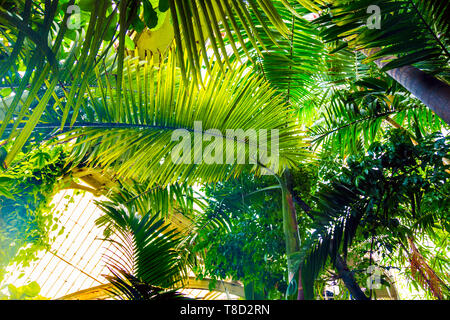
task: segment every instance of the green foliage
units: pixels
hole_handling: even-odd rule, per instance
[[[256,177],[248,172],[235,179],[214,185],[205,186],[205,196],[209,204],[204,216],[199,225],[194,250],[202,254],[204,266],[200,266],[196,271],[198,276],[219,279],[231,278],[242,281],[250,298],[278,299],[283,297],[286,290],[286,265],[285,244],[281,211],[281,190],[273,176]],[[310,177],[299,171],[295,177],[298,181],[298,188],[305,193],[309,193]]]
[[[2,1],[0,7],[0,165],[5,170],[0,176],[0,269],[12,262],[27,264],[48,242],[48,232],[57,227],[48,213],[48,201],[63,171],[65,155],[60,147],[32,150],[37,145],[61,132],[59,143],[70,144],[72,165],[82,164],[109,170],[123,183],[130,178],[139,181],[102,206],[107,214],[99,223],[109,223],[106,237],[116,232],[125,240],[121,249],[133,252],[139,271],[116,268],[112,281],[127,298],[147,299],[159,296],[168,279],[173,282],[178,272],[164,274],[163,269],[175,267],[173,249],[190,251],[161,226],[163,219],[175,210],[195,217],[192,184],[218,183],[204,187],[209,206],[201,218],[199,229],[189,239],[204,256],[205,268],[198,273],[215,279],[230,277],[244,281],[247,297],[280,297],[285,291],[285,257],[279,186],[273,177],[256,178],[249,173],[250,167],[200,164],[174,165],[169,156],[176,142],[170,138],[174,128],[194,132],[193,121],[202,121],[204,129],[280,129],[280,163],[277,172],[296,167],[309,154],[302,130],[306,130],[313,140],[312,147],[319,155],[318,168],[303,166],[293,172],[293,191],[313,208],[297,218],[304,251],[294,258],[302,262],[307,298],[312,296],[313,281],[323,266],[331,266],[337,254],[361,256],[369,249],[381,252],[383,263],[403,252],[407,236],[420,233],[435,246],[421,249],[440,275],[448,275],[448,169],[441,160],[449,155],[447,140],[435,132],[448,130],[442,120],[383,72],[391,68],[410,65],[449,82],[449,5],[447,0],[225,0],[88,0]],[[159,29],[168,13],[175,32],[174,46],[158,65],[124,56],[136,47],[130,34]],[[381,30],[367,28],[370,4],[381,8]],[[146,253],[163,257],[156,268],[139,258]],[[396,58],[380,70],[373,62],[382,57]],[[66,8],[73,3],[81,8],[80,15],[70,15]],[[386,126],[404,127],[403,133],[388,134]],[[359,259],[353,268],[366,268],[367,260]],[[313,22],[309,12],[321,12]],[[11,287],[15,297],[21,296],[20,290]],[[161,248],[146,247],[155,240]],[[241,179],[224,182],[245,172]],[[363,274],[356,274],[359,282],[365,282]],[[67,27],[78,21],[79,29]],[[260,166],[254,165],[251,172],[259,172]],[[194,259],[182,255],[183,263]],[[154,279],[146,268],[157,272]],[[420,143],[412,146],[410,136]]]
[[[135,193],[139,191],[138,185],[126,188],[122,187],[111,195],[111,201],[100,201],[96,203],[106,214],[95,222],[99,226],[106,226],[105,239],[113,244],[115,250],[105,254],[105,261],[112,275],[105,278],[113,285],[112,293],[122,299],[142,300],[165,299],[176,299],[182,297],[172,289],[182,286],[187,277],[187,262],[189,253],[183,245],[183,236],[165,220],[169,212],[160,213],[157,209],[162,208],[167,208],[163,203],[175,201],[172,197],[180,196],[178,203],[184,203],[175,186],[173,191],[165,190],[158,190]],[[148,209],[148,205],[156,207]]]
[[[145,185],[130,181],[126,183],[118,181],[119,185],[118,189],[110,190],[108,196],[111,201],[109,204],[119,204],[127,208],[128,212],[159,212],[162,218],[166,218],[175,212],[181,213],[187,217],[193,218],[196,212],[194,205],[199,206],[201,209],[204,205],[201,200],[197,199],[191,186],[185,185],[172,185],[165,188],[159,187],[154,187],[150,189]],[[104,231],[105,237],[109,237],[114,230],[111,227],[107,222],[110,220],[109,215],[104,215],[96,221],[101,225],[106,224],[107,226]],[[97,203],[102,207],[106,202]]]
[[[384,57],[398,57],[383,67],[383,71],[407,65],[414,65],[422,69],[437,72],[448,73],[448,63],[450,56],[448,49],[450,8],[448,1],[442,0],[421,1],[417,0],[363,0],[357,1],[340,0],[334,1],[328,15],[324,15],[316,21],[323,26],[323,32],[324,40],[328,42],[346,39],[337,48],[343,48],[348,46],[355,50],[381,49],[379,51],[371,54],[365,62],[369,62]],[[380,29],[366,27],[371,14],[366,11],[371,4],[379,7],[381,16]]]
[[[13,262],[27,266],[36,256],[37,252],[49,246],[49,232],[59,228],[51,211],[50,201],[52,196],[58,188],[58,179],[65,173],[66,154],[62,146],[49,148],[38,148],[31,152],[24,154],[20,154],[18,161],[0,175],[0,268],[2,275],[6,266]]]
[[[390,133],[389,140],[385,143],[374,143],[365,155],[348,157],[347,164],[337,176],[328,184],[321,187],[317,195],[317,207],[314,213],[314,230],[310,237],[303,245],[303,275],[309,280],[316,278],[321,268],[325,266],[329,256],[333,262],[339,251],[346,256],[351,246],[358,242],[373,238],[375,247],[389,255],[397,248],[405,248],[407,244],[407,237],[419,233],[426,233],[435,241],[439,242],[441,238],[436,236],[435,229],[450,231],[448,219],[449,209],[449,174],[445,171],[449,167],[443,163],[443,157],[447,157],[450,149],[447,139],[438,134],[433,134],[422,138],[417,146],[413,145],[409,138],[400,130],[395,130]],[[311,291],[312,283],[308,282],[306,287]]]
[[[59,1],[36,1],[26,0],[10,5],[10,1],[2,2],[2,8],[0,16],[0,38],[7,40],[0,50],[0,54],[3,58],[0,67],[0,83],[4,86],[13,87],[14,95],[9,103],[2,103],[1,107],[4,114],[0,128],[0,133],[2,137],[6,135],[14,141],[5,159],[6,164],[10,164],[30,137],[48,104],[52,104],[53,108],[62,107],[60,101],[50,101],[58,82],[64,80],[69,70],[73,68],[71,76],[75,85],[70,88],[66,94],[67,99],[63,115],[65,121],[71,110],[76,117],[79,102],[74,102],[75,93],[80,96],[84,94],[89,77],[84,73],[94,65],[94,58],[99,52],[103,53],[108,51],[109,46],[105,46],[105,51],[98,50],[102,44],[101,34],[109,27],[112,20],[112,14],[107,15],[107,4],[112,5],[108,0],[97,1],[102,7],[98,10],[94,10],[90,15],[86,30],[75,30],[82,33],[83,41],[73,41],[65,37],[68,26],[68,21],[70,14],[66,9],[69,5],[73,5],[75,1],[66,1],[59,6]],[[37,94],[40,89],[46,89],[42,97]],[[23,77],[18,71],[25,71]],[[54,25],[61,26],[53,29]],[[22,124],[25,119],[27,124]]]
[[[166,288],[174,286],[180,278],[184,266],[180,264],[176,248],[180,241],[175,231],[168,229],[169,225],[164,225],[164,220],[156,214],[149,212],[145,213],[141,217],[133,212],[129,212],[117,206],[110,202],[97,203],[106,214],[108,218],[107,223],[112,224],[108,227],[113,229],[120,240],[118,241],[111,239],[116,245],[118,252],[106,257],[107,261],[118,270],[123,270],[135,276],[142,281],[157,286],[161,286]],[[99,225],[103,225],[106,221],[103,219]],[[123,265],[119,263],[113,261],[124,261]],[[120,254],[124,254],[121,259]]]
[[[136,58],[127,58],[124,73],[128,80],[127,85],[120,93],[122,97],[121,102],[117,100],[118,88],[112,88],[109,76],[101,77],[98,70],[98,87],[90,89],[90,97],[80,109],[80,115],[73,130],[65,133],[61,141],[73,141],[72,155],[75,165],[81,162],[91,165],[114,170],[119,178],[127,179],[131,178],[141,183],[164,186],[176,183],[208,183],[233,177],[251,165],[256,172],[261,172],[261,167],[249,163],[261,156],[261,149],[253,153],[252,139],[233,139],[233,149],[245,154],[246,164],[233,162],[233,170],[229,171],[225,159],[227,144],[232,139],[225,137],[216,138],[208,144],[204,141],[200,141],[205,147],[220,145],[222,152],[214,148],[221,159],[211,164],[205,162],[195,163],[194,158],[198,143],[194,136],[195,130],[201,130],[202,134],[211,136],[209,129],[218,129],[224,136],[228,130],[253,130],[261,137],[260,130],[279,130],[279,162],[271,164],[278,173],[309,155],[301,138],[303,135],[289,107],[283,103],[282,97],[271,88],[268,82],[253,74],[244,66],[236,66],[228,69],[227,73],[221,73],[219,66],[215,65],[210,74],[206,74],[200,87],[192,80],[187,86],[180,78],[180,70],[176,65],[175,55],[170,54],[168,60],[158,66],[152,62],[141,62]],[[180,143],[180,136],[174,139],[172,135],[176,129],[184,129],[189,136],[188,144],[192,150],[181,163],[173,162],[172,153]],[[195,121],[201,122],[202,129],[195,128]],[[151,152],[155,157],[147,157]],[[269,141],[268,149],[272,147]]]
[[[41,288],[37,282],[34,281],[26,285],[19,287],[17,287],[11,284],[8,285],[8,294],[0,294],[0,300],[45,300],[46,298],[39,295]]]
[[[166,290],[143,281],[129,273],[121,269],[119,270],[111,270],[113,276],[105,276],[108,280],[113,285],[113,289],[108,290],[113,296],[117,296],[121,299],[126,300],[172,300],[185,299],[185,297],[180,293],[174,290]]]
[[[261,38],[263,42],[256,50],[252,48],[248,48],[249,52],[253,55],[253,60],[259,61],[257,70],[267,79],[278,92],[282,93],[286,100],[293,104],[294,106],[303,107],[306,99],[310,94],[309,90],[320,82],[322,73],[325,73],[325,66],[326,52],[323,44],[320,40],[318,31],[313,24],[305,19],[303,16],[309,12],[300,5],[295,4],[291,7],[286,6],[280,2],[274,2],[274,6],[289,30],[290,34],[286,38],[277,30],[272,30],[267,36],[262,32]],[[254,18],[254,22],[258,27],[258,19]],[[265,15],[266,23],[271,23]],[[260,26],[261,31],[265,30]]]
[[[137,3],[131,4],[134,7],[129,8],[130,13],[134,11],[134,14],[129,17],[131,23],[131,27],[134,31],[138,32],[142,32],[145,27],[152,30],[157,30],[162,24],[165,18],[166,12],[168,9],[168,1],[148,0],[142,0],[142,4],[142,5],[139,4],[141,1]],[[143,20],[139,17],[142,16]],[[136,9],[133,8],[136,7]]]
[[[315,148],[326,145],[339,152],[341,156],[356,154],[365,150],[374,142],[385,139],[387,126],[392,126],[387,121],[387,117],[392,118],[399,126],[404,125],[412,137],[416,139],[423,135],[438,131],[445,127],[445,123],[430,110],[425,107],[414,98],[407,94],[403,88],[390,78],[375,72],[372,76],[367,76],[347,84],[345,89],[341,88],[331,90],[328,97],[329,101],[325,106],[325,110],[319,120],[310,129],[310,133],[313,138],[313,144]]]
[[[270,35],[272,28],[276,29],[283,37],[287,37],[289,31],[271,0],[229,1],[209,0],[194,1],[178,0],[176,1],[169,1],[175,34],[175,40],[178,51],[178,59],[182,74],[183,80],[187,80],[186,71],[192,74],[194,82],[200,77],[200,71],[202,67],[201,58],[209,72],[212,66],[208,57],[208,51],[206,42],[209,38],[215,59],[220,66],[221,70],[225,71],[225,65],[231,65],[225,45],[229,43],[235,55],[240,57],[237,47],[241,46],[245,56],[251,59],[251,55],[247,49],[248,45],[258,50],[259,45],[265,46],[261,36]],[[184,55],[188,55],[189,66],[185,66]],[[253,21],[252,17],[257,17],[257,23]],[[259,24],[263,28],[256,28]]]

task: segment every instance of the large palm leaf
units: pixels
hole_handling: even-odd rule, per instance
[[[285,7],[282,3],[275,2],[274,5],[283,20],[289,28],[290,33],[288,38],[283,38],[282,35],[273,30],[271,39],[265,35],[263,38],[266,50],[262,46],[260,52],[262,52],[259,59],[262,61],[262,74],[278,91],[283,93],[287,100],[294,104],[298,104],[303,97],[309,93],[308,89],[321,80],[318,75],[325,71],[325,52],[323,44],[319,41],[319,35],[317,29],[309,21],[304,18],[308,11],[299,5],[294,5],[290,8]],[[275,44],[271,40],[272,38],[278,39]]]
[[[111,273],[105,276],[112,285],[111,294],[123,299],[140,300],[176,299],[184,297],[176,289],[182,287],[187,276],[187,269],[197,264],[196,257],[187,241],[186,234],[192,230],[182,230],[170,222],[175,207],[181,209],[181,214],[193,217],[193,206],[192,188],[187,186],[171,186],[167,188],[156,188],[148,190],[143,186],[136,183],[120,184],[117,189],[111,190],[108,196],[110,200],[95,202],[106,213],[95,221],[99,227],[105,227],[104,234],[106,240],[112,242],[112,248],[104,255],[107,266]]]
[[[350,83],[366,75],[369,69],[367,65],[361,63],[364,54],[347,49],[330,53],[335,44],[326,44],[321,41],[319,29],[310,21],[309,10],[312,6],[291,3],[289,6],[285,3],[275,1],[274,6],[282,19],[290,30],[289,38],[285,38],[276,30],[272,30],[267,34],[261,33],[262,44],[255,48],[247,44],[247,50],[251,55],[255,70],[263,77],[289,101],[295,109],[299,110],[299,119],[303,125],[310,126],[319,115],[330,88],[337,90]],[[258,19],[253,17],[254,22],[258,29],[264,30],[258,26]]]
[[[207,129],[216,129],[225,135],[227,129],[255,130],[259,137],[260,130],[268,130],[268,140],[272,128],[279,131],[279,161],[270,164],[275,172],[280,172],[305,156],[305,144],[294,116],[282,99],[264,80],[252,74],[248,68],[235,66],[222,73],[218,64],[214,65],[210,75],[205,75],[201,87],[192,81],[187,85],[183,82],[176,66],[175,56],[171,54],[167,62],[159,66],[133,59],[127,59],[121,104],[118,103],[116,90],[106,78],[106,84],[99,80],[97,88],[90,89],[90,98],[83,103],[83,113],[78,119],[72,131],[65,133],[64,140],[74,140],[73,151],[74,164],[81,161],[106,168],[112,168],[118,177],[135,179],[140,182],[146,181],[149,186],[156,185],[162,186],[183,181],[188,183],[217,181],[237,174],[246,166],[235,162],[229,165],[199,163],[183,164],[174,163],[171,158],[171,152],[178,142],[171,139],[174,129],[186,129],[192,136],[197,129],[194,125],[195,120],[202,123],[201,133],[208,135]],[[242,140],[236,139],[233,146],[246,154],[246,163],[257,163],[258,151],[253,153],[255,145],[248,137]],[[225,137],[224,144],[231,141]]]
[[[205,206],[204,202],[195,192],[192,186],[176,184],[165,187],[155,186],[149,189],[146,184],[140,184],[133,181],[124,182],[119,180],[116,188],[110,189],[106,195],[114,203],[119,204],[131,212],[160,212],[161,218],[170,219],[175,214],[186,218],[186,221],[195,220],[198,210]],[[98,223],[107,223],[110,219],[107,214],[98,219]],[[104,231],[105,236],[109,235],[114,231],[108,227]],[[188,233],[190,231],[188,227],[185,231],[178,228],[178,231]],[[177,227],[182,227],[182,224]]]
[[[16,70],[19,66],[16,60],[20,60],[25,51],[29,53],[29,58],[25,73],[22,78],[15,80],[20,83],[14,93],[14,97],[10,105],[6,106],[0,106],[5,109],[0,128],[0,135],[2,135],[15,114],[14,125],[9,136],[9,140],[14,137],[15,130],[25,115],[34,99],[34,97],[43,84],[46,77],[53,75],[54,80],[49,84],[47,88],[49,92],[53,90],[56,84],[56,77],[58,73],[58,67],[55,56],[61,44],[61,38],[66,28],[63,26],[55,37],[53,45],[48,46],[46,37],[52,36],[51,27],[55,15],[58,1],[46,1],[43,15],[40,16],[42,23],[38,28],[38,31],[32,29],[32,19],[40,18],[35,15],[32,17],[31,13],[33,4],[31,0],[26,2],[16,4],[12,7],[8,6],[8,2],[4,4],[7,7],[0,11],[0,24],[2,27],[3,37],[11,41],[12,47],[4,49],[4,53],[7,57],[0,67],[0,77],[4,78],[7,72],[13,66]],[[49,99],[51,94],[46,94],[35,108],[28,125],[26,129],[21,132],[14,147],[8,154],[5,161],[8,164],[23,145],[30,135],[32,127],[36,124],[39,116]],[[26,88],[31,82],[31,87],[28,95],[20,108],[18,106],[21,99]],[[25,39],[29,39],[36,45],[31,49],[24,45]],[[5,30],[9,30],[8,35],[5,35]],[[66,16],[62,22],[66,22]],[[45,66],[46,61],[49,63]]]
[[[103,201],[96,204],[104,211],[105,216],[97,222],[100,226],[107,224],[113,235],[105,239],[112,242],[114,249],[105,255],[105,261],[116,279],[119,283],[119,279],[130,281],[134,279],[142,283],[161,288],[173,288],[181,285],[186,278],[186,265],[181,257],[183,253],[179,249],[181,238],[159,214],[151,211],[145,213],[141,213],[124,208],[121,204],[113,201]]]

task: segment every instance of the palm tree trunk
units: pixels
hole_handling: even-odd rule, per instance
[[[450,87],[449,85],[418,69],[411,66],[405,66],[403,67],[387,71],[388,74],[432,110],[448,124],[450,124]],[[383,63],[379,62],[376,64],[382,68]]]
[[[283,222],[283,226],[286,244],[286,250],[288,269],[288,275],[289,283],[292,279],[296,279],[298,284],[297,289],[297,294],[290,297],[291,299],[304,300],[304,295],[301,277],[301,268],[295,268],[292,258],[292,255],[300,250],[300,239],[298,229],[297,215],[292,195],[288,187],[291,183],[291,177],[288,171],[283,175],[282,186],[282,200]]]
[[[448,124],[450,124],[450,86],[446,83],[412,66],[403,66],[403,67],[392,69],[387,71],[387,74],[395,80],[429,108],[432,110]],[[397,59],[394,57],[384,57],[375,61],[375,63],[381,70],[389,61]],[[361,50],[365,55],[369,56],[379,51],[379,47],[371,50]]]

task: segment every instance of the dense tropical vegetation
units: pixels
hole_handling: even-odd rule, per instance
[[[110,199],[96,203],[105,214],[96,222],[118,251],[106,254],[112,296],[136,300],[185,298],[176,291],[185,285],[189,272],[210,280],[210,290],[218,280],[231,279],[243,283],[246,299],[324,299],[330,286],[339,287],[334,299],[376,299],[376,293],[370,285],[374,268],[380,271],[379,281],[382,288],[395,286],[389,272],[396,269],[426,299],[450,299],[450,143],[448,136],[450,117],[450,3],[446,0],[21,0],[1,0],[0,5],[0,281],[8,285],[4,269],[14,263],[27,265],[52,242],[48,231],[58,229],[58,216],[49,205],[54,194],[65,187],[90,191]],[[107,189],[95,190],[81,186],[74,172],[87,167],[97,171],[112,181]],[[9,286],[10,298],[39,298],[35,283],[28,287]],[[167,221],[176,212],[193,223],[181,231]]]

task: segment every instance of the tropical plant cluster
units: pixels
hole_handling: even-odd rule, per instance
[[[329,299],[353,299],[364,300],[381,298],[382,292],[396,292],[398,275],[423,299],[449,299],[450,276],[449,205],[450,145],[448,138],[450,119],[450,3],[446,0],[24,0],[0,2],[0,271],[13,263],[28,265],[39,251],[48,249],[59,218],[50,205],[53,195],[65,187],[93,191],[80,185],[73,173],[89,169],[110,182],[93,193],[109,198],[96,204],[105,214],[95,222],[104,230],[104,240],[113,243],[116,251],[104,255],[111,298],[142,300],[187,298],[178,291],[189,284],[189,276],[208,280],[212,291],[220,281],[235,281],[243,287],[245,299]],[[36,297],[36,285],[9,289],[11,297]],[[183,161],[173,161],[174,152],[181,153]],[[260,144],[260,137],[269,138],[270,144]]]

